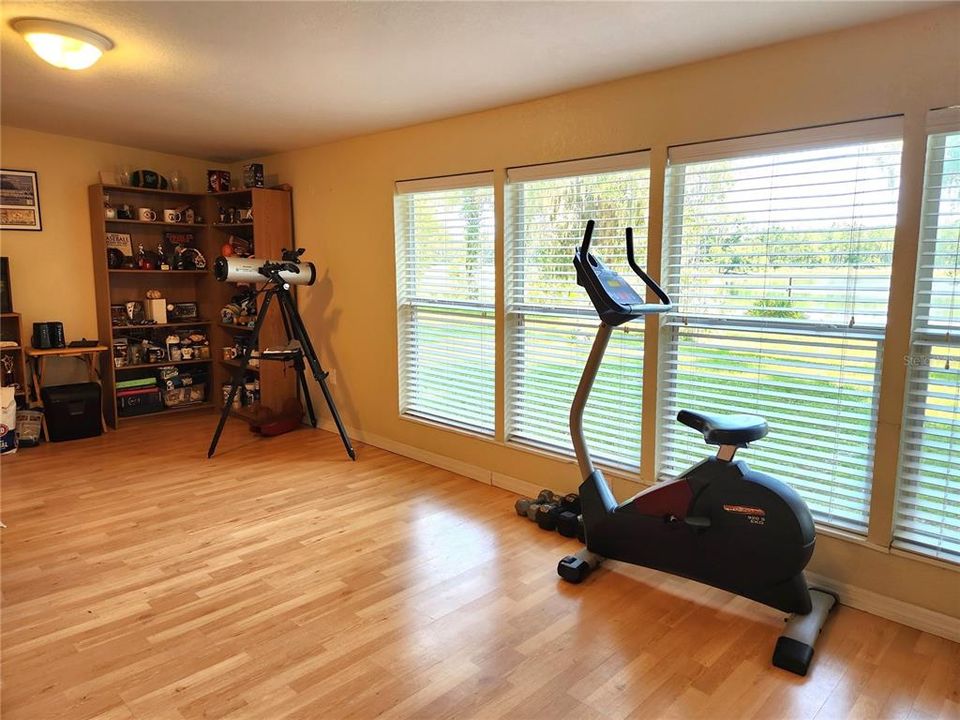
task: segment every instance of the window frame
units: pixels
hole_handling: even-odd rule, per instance
[[[493,171],[483,171],[455,175],[396,181],[393,197],[397,344],[397,406],[399,418],[465,434],[472,437],[489,440],[495,437],[499,409],[497,403],[498,374],[497,369],[496,335],[497,288],[495,255],[497,243],[496,188]],[[490,301],[455,301],[407,295],[409,282],[406,275],[407,265],[414,256],[409,250],[417,244],[415,219],[410,216],[412,202],[402,199],[413,195],[468,189],[487,189],[490,194],[489,200],[493,223],[490,232],[491,251],[494,256],[489,269],[491,278]],[[406,369],[414,357],[410,343],[415,333],[411,330],[419,313],[450,314],[459,310],[476,312],[480,321],[477,326],[489,325],[489,342],[491,346],[489,361],[491,375],[489,399],[492,410],[488,425],[463,421],[440,413],[418,412],[410,408],[411,401],[410,372]]]
[[[911,472],[906,469],[908,461],[916,458],[913,448],[922,449],[920,441],[924,433],[924,421],[911,418],[911,414],[922,395],[912,389],[919,386],[924,386],[923,399],[929,396],[929,376],[932,370],[927,363],[915,361],[919,356],[928,355],[932,343],[952,348],[960,348],[960,334],[952,338],[950,330],[939,330],[930,326],[930,317],[924,318],[921,312],[921,301],[930,299],[929,293],[920,289],[926,284],[932,284],[935,270],[933,258],[927,268],[924,257],[925,251],[936,252],[942,194],[938,192],[935,200],[930,197],[930,181],[934,166],[940,168],[934,173],[942,176],[946,141],[941,149],[932,142],[935,136],[960,136],[960,105],[929,111],[924,136],[925,146],[916,269],[909,328],[907,368],[904,384],[895,491],[893,498],[889,543],[892,552],[901,553],[909,557],[960,571],[960,553],[947,554],[933,548],[926,548],[919,542],[902,539],[899,534],[909,532],[909,513],[901,513],[901,506],[906,503],[905,498],[916,490],[915,486],[919,476],[919,469]],[[933,215],[937,221],[932,238],[928,236],[928,223]],[[932,212],[927,209],[934,202],[938,208]],[[956,257],[960,260],[960,247]]]
[[[524,212],[523,184],[543,180],[557,180],[638,171],[646,173],[645,186],[646,217],[641,219],[644,225],[642,243],[646,247],[651,212],[650,203],[652,196],[651,153],[648,149],[609,155],[541,164],[507,168],[504,189],[504,231],[503,256],[505,281],[502,296],[504,303],[504,406],[502,411],[504,423],[504,444],[509,447],[569,461],[574,459],[573,449],[563,449],[547,441],[520,436],[516,430],[518,418],[514,406],[523,359],[518,356],[519,336],[525,318],[543,321],[548,318],[556,319],[559,326],[564,324],[578,332],[589,331],[591,341],[596,326],[599,322],[593,309],[540,305],[514,301],[517,278],[525,269],[517,266],[518,243],[523,241],[518,235]],[[642,434],[637,434],[637,454],[632,462],[618,462],[598,453],[597,464],[633,481],[639,479],[642,451]],[[632,327],[626,326],[617,329],[618,333],[640,335],[642,343],[645,335],[644,323],[639,323]],[[636,377],[639,393],[643,392],[642,377]],[[641,345],[639,360],[643,368],[644,353]],[[624,228],[616,228],[613,232],[622,233]],[[642,414],[642,406],[638,403],[637,410]],[[618,334],[611,342],[622,337]],[[569,263],[572,269],[572,252]]]
[[[826,529],[830,533],[865,541],[870,529],[870,507],[873,494],[880,404],[883,389],[881,385],[885,346],[887,341],[887,324],[849,327],[837,323],[801,321],[793,323],[781,318],[747,318],[745,314],[728,317],[702,316],[677,311],[658,319],[657,387],[655,449],[655,478],[661,480],[674,476],[666,470],[665,447],[673,418],[666,415],[672,394],[679,391],[669,376],[676,366],[667,355],[680,349],[680,334],[686,326],[706,330],[741,328],[746,332],[777,334],[781,331],[796,332],[816,340],[822,330],[832,330],[830,336],[841,342],[849,340],[875,343],[873,382],[870,413],[871,423],[863,454],[869,459],[862,524],[858,527],[829,518],[816,518],[818,530]],[[725,140],[669,146],[665,165],[661,271],[662,282],[669,292],[675,291],[672,274],[674,263],[670,253],[680,251],[673,239],[682,237],[682,231],[672,227],[678,206],[682,215],[686,164],[821,149],[834,146],[887,141],[904,141],[903,116],[897,115],[888,117],[770,133]],[[899,199],[892,226],[891,249],[895,246],[895,235],[900,219]],[[895,268],[892,257],[889,266],[891,287],[894,280]],[[711,451],[704,445],[704,457]],[[889,286],[886,305],[889,309]],[[736,412],[732,405],[727,412]]]

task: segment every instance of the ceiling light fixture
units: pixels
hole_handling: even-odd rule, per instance
[[[12,21],[11,26],[21,34],[36,54],[50,64],[60,68],[79,70],[87,68],[97,62],[103,53],[113,48],[114,44],[110,39],[98,33],[69,23],[37,18],[23,18]]]

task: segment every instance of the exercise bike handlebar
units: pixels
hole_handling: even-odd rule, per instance
[[[632,227],[626,228],[626,246],[628,263],[633,271],[658,298],[660,302],[648,303],[621,277],[614,271],[606,268],[600,260],[589,252],[595,225],[594,220],[588,220],[580,247],[575,254],[574,263],[577,270],[578,283],[585,287],[602,320],[609,324],[618,325],[646,314],[662,314],[672,310],[673,305],[669,297],[656,281],[647,275],[635,259]]]
[[[580,250],[582,256],[585,257],[589,252],[589,248],[592,240],[592,236],[595,225],[595,221],[591,219],[587,221],[587,222]]]
[[[640,277],[647,287],[655,293],[662,303],[659,304],[653,303],[656,309],[651,312],[664,313],[672,309],[673,305],[668,295],[657,282],[650,278],[635,260],[634,252],[633,227],[626,227],[626,237],[627,259],[629,265],[638,277]]]

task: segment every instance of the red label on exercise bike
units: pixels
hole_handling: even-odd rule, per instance
[[[725,505],[722,506],[725,511],[733,513],[757,516],[765,516],[765,511],[759,508],[739,505]]]

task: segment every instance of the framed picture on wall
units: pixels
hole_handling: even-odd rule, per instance
[[[0,257],[0,312],[5,313],[9,313],[13,312],[12,295],[10,280],[9,262],[7,257]]]
[[[25,230],[38,231],[42,230],[40,211],[37,172],[7,169],[0,169],[0,230]]]

